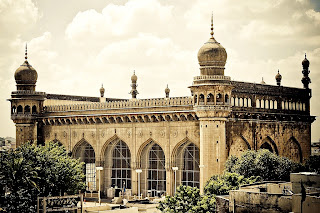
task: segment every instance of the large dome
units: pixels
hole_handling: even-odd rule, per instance
[[[29,64],[27,60],[16,70],[14,75],[18,90],[35,90],[35,85],[37,81],[38,75],[35,69]]]
[[[224,47],[213,38],[211,38],[199,49],[198,54],[198,59],[200,66],[203,65],[208,65],[224,67],[226,63],[227,57],[227,53]]]
[[[224,47],[218,42],[217,42],[213,36],[213,24],[211,24],[211,38],[199,49],[198,54],[198,61],[200,66],[201,74],[202,75],[224,75],[224,71],[227,58],[227,53]]]
[[[19,84],[34,84],[37,82],[37,78],[38,76],[36,70],[27,62],[29,61],[26,61],[16,70],[14,75],[16,83]]]

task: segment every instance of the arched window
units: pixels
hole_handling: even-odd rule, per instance
[[[285,109],[285,102],[283,100],[281,104],[282,109]]]
[[[200,177],[200,167],[199,169],[200,158],[199,149],[192,143],[191,143],[185,148],[184,153],[184,164],[182,174],[182,184],[185,185],[193,187],[198,187],[199,189],[200,183],[199,185]]]
[[[131,189],[131,168],[130,164],[131,156],[130,151],[127,145],[123,141],[119,140],[114,146],[114,148],[112,154],[113,158],[112,159],[112,174],[111,178],[112,182],[112,186],[116,186],[119,188],[123,188],[125,183],[125,188]]]
[[[261,101],[260,103],[260,105],[261,103],[260,108],[265,108],[265,100],[259,100]]]
[[[243,98],[239,98],[239,106],[242,107],[243,107]]]
[[[223,104],[223,98],[221,94],[219,92],[216,96],[216,100],[217,104]]]
[[[235,99],[235,106],[239,106],[239,101],[237,97]]]
[[[197,98],[198,100],[197,95],[195,95],[194,98],[194,103],[195,105],[199,103],[196,102],[198,101]]]
[[[154,143],[151,148],[149,152],[149,156],[148,177],[148,192],[150,192],[152,197],[153,196],[160,196],[161,194],[165,194],[166,190],[166,178],[165,161],[165,157],[164,153],[162,149],[158,144]]]
[[[278,104],[276,100],[274,100],[274,109],[278,109]]]
[[[231,97],[231,105],[234,106],[235,106],[235,98],[233,97]]]
[[[204,96],[205,95],[201,94],[199,96],[199,104],[204,104]]]
[[[37,112],[37,107],[34,105],[32,108],[32,114],[36,114]]]
[[[259,99],[257,99],[256,102],[256,108],[261,108],[261,103]]]
[[[19,114],[23,113],[23,108],[20,104],[17,108],[17,113]]]
[[[229,97],[227,93],[225,96],[225,103],[228,104],[229,102]]]
[[[207,96],[207,104],[214,104],[214,97],[210,92]]]
[[[252,107],[252,103],[251,98],[248,98],[248,107]]]
[[[84,167],[84,171],[86,178],[87,190],[96,190],[96,175],[95,156],[95,152],[93,148],[88,142],[83,139],[75,146],[75,147],[72,153],[74,158],[76,158],[80,159],[80,161],[85,163]]]
[[[16,114],[16,110],[17,112],[16,107],[17,106],[13,106],[12,109],[11,113],[14,114]]]
[[[30,112],[30,106],[28,105],[26,105],[24,109],[24,113],[27,114],[31,113]]]
[[[244,102],[243,106],[246,107],[248,107],[248,103],[247,98],[244,98]]]

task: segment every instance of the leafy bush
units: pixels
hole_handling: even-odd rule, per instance
[[[64,147],[60,146],[56,143],[49,142],[44,146],[26,143],[15,150],[7,151],[0,154],[0,206],[8,212],[35,212],[36,210],[37,196],[53,196],[62,195],[65,193],[71,194],[78,193],[78,190],[82,190],[85,189],[84,176],[82,168],[84,166],[79,161],[68,156]]]
[[[226,163],[226,172],[234,172],[244,176],[244,177],[259,176],[264,180],[276,180],[289,181],[290,177],[290,173],[294,172],[298,172],[303,170],[303,166],[299,163],[295,163],[287,158],[279,156],[270,152],[271,151],[263,149],[256,151],[246,151],[240,158],[233,156],[229,157]]]
[[[240,185],[249,184],[261,181],[261,177],[255,177],[253,176],[249,178],[245,178],[245,177],[236,173],[232,173],[226,172],[224,174],[220,175],[216,175],[212,176],[208,182],[206,184],[204,188],[204,193],[207,195],[223,195],[228,194],[230,190],[234,190],[239,189]]]
[[[167,196],[166,196],[165,200],[160,202],[158,207],[157,208],[163,212],[180,212],[182,213],[191,211],[192,207],[197,205],[201,198],[199,189],[195,187],[186,186],[184,185],[179,185],[181,186],[177,187],[175,195],[173,197]]]
[[[213,212],[214,212],[215,208],[215,200],[214,196],[210,196],[206,195],[202,196],[200,195],[200,191],[197,187],[193,187],[182,185],[181,185],[177,188],[176,193],[173,197],[167,196],[166,196],[165,200],[160,202],[158,207],[157,208],[163,212],[170,213],[175,213],[177,212],[182,213],[186,213],[186,212],[190,213]]]
[[[216,202],[215,195],[202,195],[200,201],[198,201],[197,205],[192,208],[190,212],[195,213],[201,213],[216,212]]]

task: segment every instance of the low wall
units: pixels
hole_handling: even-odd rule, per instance
[[[292,201],[291,196],[284,196],[280,194],[269,194],[265,192],[249,192],[236,190],[232,190],[229,194],[229,212],[233,212],[235,207],[235,212],[249,212],[247,211],[254,212],[290,212],[292,209]]]

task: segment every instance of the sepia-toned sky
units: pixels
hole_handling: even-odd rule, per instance
[[[234,0],[86,0],[0,0],[0,119],[1,123],[0,136],[15,136],[15,127],[10,118],[10,104],[6,99],[10,98],[10,93],[15,90],[14,71],[24,62],[24,46],[28,41],[28,62],[38,71],[38,80],[36,90],[49,93],[91,96],[99,96],[99,89],[103,83],[106,97],[129,98],[130,78],[134,69],[138,78],[138,98],[146,98],[165,97],[164,90],[168,83],[171,90],[170,96],[189,96],[191,91],[187,88],[192,84],[193,77],[200,74],[197,58],[197,51],[210,38],[210,19],[213,11],[215,39],[225,47],[228,54],[225,74],[234,80],[261,83],[262,76],[266,84],[276,85],[275,76],[279,68],[282,78],[282,86],[302,88],[301,62],[305,52],[310,62],[310,73],[312,94],[311,105],[311,115],[320,116],[320,0],[267,0],[263,1],[251,0],[242,1]],[[312,124],[312,141],[318,141],[320,137],[320,118]]]

